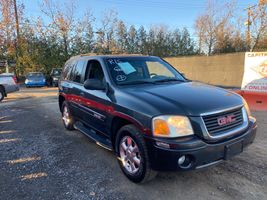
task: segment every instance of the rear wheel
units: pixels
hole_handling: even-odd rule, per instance
[[[119,160],[119,164],[121,169],[128,179],[136,183],[145,182],[149,181],[155,177],[157,173],[151,169],[148,160],[148,156],[147,151],[143,137],[139,130],[133,125],[126,125],[121,128],[118,133],[116,139],[116,150]]]
[[[62,110],[61,108],[62,114],[62,120],[64,125],[67,130],[74,130],[74,121],[72,116],[71,115],[68,104],[65,100],[62,105]]]
[[[4,99],[5,93],[3,87],[0,87],[0,102]]]

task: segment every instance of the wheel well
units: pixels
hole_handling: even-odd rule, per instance
[[[59,100],[58,98],[59,102],[59,108],[62,113],[62,105],[65,100],[65,97],[61,95],[59,95]]]
[[[131,124],[133,123],[120,117],[116,117],[112,120],[111,129],[111,140],[114,151],[115,149],[116,135],[120,128],[126,125]]]
[[[6,94],[5,87],[1,85],[0,84],[0,89],[3,89],[4,93],[4,96],[6,96]]]

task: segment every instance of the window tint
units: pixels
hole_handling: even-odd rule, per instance
[[[104,75],[101,65],[98,61],[89,61],[89,64],[88,62],[86,73],[85,80],[90,79],[98,79],[102,81],[103,81],[104,77]]]
[[[61,75],[62,69],[53,69],[51,75],[56,76],[57,76]]]
[[[73,69],[72,71],[71,80],[78,83],[81,83],[81,79],[84,65],[84,61],[82,60],[80,60]]]
[[[39,78],[37,77],[41,78],[39,77],[44,77],[43,73],[40,73],[36,72],[34,73],[30,73],[26,76],[30,78],[32,77]]]
[[[64,80],[70,80],[70,77],[72,69],[75,63],[75,61],[73,60],[69,60],[71,61],[67,61],[64,67],[64,70],[62,76]]]

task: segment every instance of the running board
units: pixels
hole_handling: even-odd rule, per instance
[[[113,148],[111,143],[110,140],[109,140],[103,136],[102,136],[98,134],[93,130],[85,127],[81,122],[77,122],[74,124],[74,128],[78,130],[84,134],[92,140],[98,145],[110,151],[113,151]]]

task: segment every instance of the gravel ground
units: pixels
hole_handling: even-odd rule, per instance
[[[259,129],[255,142],[241,154],[228,161],[217,166],[199,171],[183,172],[160,173],[155,179],[148,183],[140,185],[132,183],[125,178],[118,166],[115,156],[110,152],[96,145],[78,131],[65,131],[61,121],[57,101],[57,90],[49,88],[36,88],[30,89],[22,88],[20,92],[9,95],[0,105],[0,200],[11,199],[103,199],[261,199],[267,199],[267,116],[267,112],[260,112],[252,113],[257,117]]]

